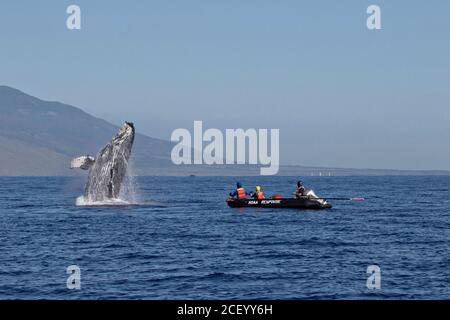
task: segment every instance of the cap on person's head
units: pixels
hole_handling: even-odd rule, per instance
[[[237,188],[241,188],[242,186],[240,182],[237,182],[236,184]]]
[[[298,187],[303,186],[303,182],[299,180],[297,183],[297,185]]]
[[[259,192],[261,188],[259,185],[257,186],[256,187],[256,191],[258,191]]]

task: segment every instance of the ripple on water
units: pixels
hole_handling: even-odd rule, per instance
[[[238,210],[228,208],[224,200],[235,179],[230,177],[181,178],[144,177],[135,179],[140,192],[138,204],[122,203],[76,206],[75,200],[83,191],[83,182],[76,178],[8,178],[7,183],[0,178],[0,256],[0,298],[63,299],[196,299],[399,299],[414,298],[441,299],[450,296],[448,263],[450,254],[448,247],[448,228],[450,224],[449,193],[450,177],[304,177],[305,183],[314,187],[318,194],[330,197],[363,196],[369,199],[361,202],[333,201],[333,209],[325,211],[277,210],[248,209]],[[296,177],[244,177],[239,180],[246,186],[262,184],[266,193],[291,194]],[[382,271],[382,290],[375,292],[366,289],[366,269],[369,264],[378,264]],[[66,289],[66,267],[72,264],[80,265],[82,277],[82,290],[75,292]],[[430,191],[417,190],[416,185],[431,185]]]

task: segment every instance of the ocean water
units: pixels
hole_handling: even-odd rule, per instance
[[[332,201],[333,209],[321,211],[310,211],[291,209],[232,209],[225,204],[226,195],[233,189],[236,177],[136,177],[136,198],[142,204],[133,206],[79,207],[75,205],[76,198],[83,193],[83,178],[0,178],[0,299],[450,299],[450,177],[304,177],[305,184],[323,197],[367,197],[366,202]],[[266,194],[281,193],[289,196],[294,188],[297,177],[246,177],[239,180],[249,189],[260,183]],[[78,265],[81,270],[81,290],[69,290],[66,286],[68,265]],[[378,265],[381,269],[381,289],[369,290],[366,285],[368,276],[366,272],[369,265]]]

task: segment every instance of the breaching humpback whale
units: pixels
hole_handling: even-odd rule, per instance
[[[125,176],[130,155],[134,140],[135,132],[133,123],[125,122],[111,141],[99,151],[95,159],[91,156],[82,156],[72,160],[71,164],[71,168],[78,168],[89,171],[88,179],[85,188],[84,200],[88,202],[99,202],[107,200],[118,199],[122,182]]]

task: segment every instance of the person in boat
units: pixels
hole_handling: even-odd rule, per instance
[[[247,193],[240,182],[237,182],[236,186],[236,190],[230,194],[231,197],[235,197],[237,199],[245,199],[247,195]]]
[[[323,204],[326,204],[326,200],[324,199],[319,198],[312,189],[308,189],[304,186],[302,181],[298,181],[297,184],[297,188],[295,193],[294,194],[295,199],[306,198],[314,200],[315,200]]]
[[[295,192],[294,193],[295,198],[298,198],[306,196],[306,188],[304,186],[302,181],[298,181],[297,183],[297,187]]]
[[[252,198],[260,200],[261,199],[265,199],[264,194],[261,190],[261,188],[258,184],[258,186],[256,186],[255,191],[251,196]]]

